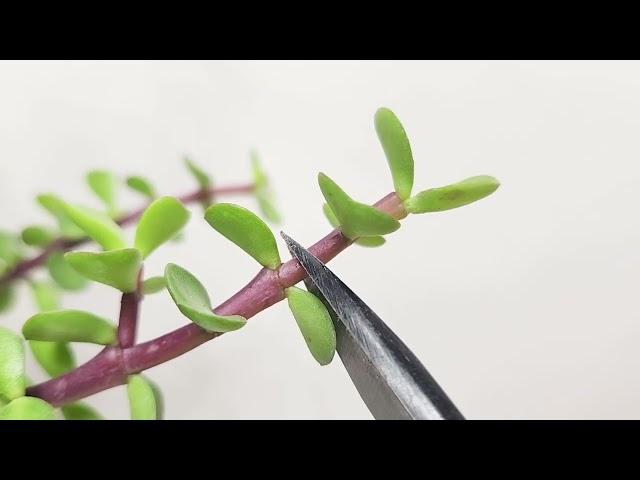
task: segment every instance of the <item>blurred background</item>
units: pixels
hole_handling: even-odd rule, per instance
[[[255,147],[270,175],[284,221],[280,228],[307,246],[330,231],[321,209],[323,201],[315,176],[323,170],[360,201],[373,202],[394,188],[372,123],[376,108],[386,105],[396,113],[409,133],[416,165],[415,192],[481,174],[495,175],[503,184],[495,194],[473,205],[442,213],[410,216],[379,250],[353,246],[330,265],[405,340],[469,419],[640,418],[640,329],[638,303],[640,284],[640,228],[637,210],[640,179],[640,62],[453,62],[252,61],[178,62],[0,62],[0,228],[13,230],[50,220],[34,201],[35,194],[53,191],[67,200],[99,206],[83,180],[88,169],[106,168],[123,177],[138,173],[151,179],[162,194],[183,194],[196,188],[181,159],[187,153],[210,173],[219,187],[250,181],[249,151]],[[286,304],[280,303],[253,318],[244,330],[215,340],[147,373],[164,390],[167,419],[371,419],[339,360],[320,368],[309,353]],[[146,267],[147,276],[161,274],[166,263],[176,262],[198,275],[218,305],[244,285],[259,271],[253,260],[210,228],[196,205],[183,242],[169,244],[153,254]],[[146,297],[141,312],[140,340],[150,339],[187,323],[166,293]],[[117,320],[119,292],[95,283],[87,291],[65,295],[64,307],[84,309]],[[125,386],[90,397],[89,402],[109,418],[129,418]],[[0,323],[17,329],[36,310],[25,290],[11,313],[0,316]],[[122,189],[122,206],[141,207],[141,198]],[[254,198],[238,196],[223,198],[257,210]],[[86,344],[76,350],[86,360],[99,350]],[[46,378],[31,360],[28,374],[36,381]],[[282,256],[289,256],[278,235]]]

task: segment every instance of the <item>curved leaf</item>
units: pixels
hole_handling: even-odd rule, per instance
[[[54,342],[83,342],[107,345],[114,343],[116,339],[116,331],[113,325],[105,319],[84,311],[74,310],[58,310],[37,313],[26,321],[22,329],[22,333],[26,339]]]
[[[211,309],[211,301],[205,288],[197,278],[185,269],[175,264],[168,264],[165,269],[165,278],[168,291],[181,313],[205,330],[213,332],[227,332],[239,329],[246,324],[246,319],[238,315],[224,316],[215,314]]]
[[[84,207],[65,204],[63,209],[70,219],[90,237],[102,246],[106,250],[114,250],[121,249],[126,247],[126,242],[122,230],[109,216],[95,210]]]
[[[382,245],[387,241],[381,236],[368,236],[366,237],[359,237],[353,242],[356,244],[365,247],[377,247]],[[327,219],[331,225],[335,228],[341,227],[337,218],[327,203],[323,204],[323,205],[323,211]]]
[[[208,208],[205,213],[205,219],[213,228],[245,251],[262,265],[271,269],[277,268],[281,262],[275,239],[269,227],[257,216],[250,211],[237,205],[228,203],[218,203]]]
[[[0,395],[5,401],[14,399],[23,396],[25,393],[26,382],[25,377],[25,361],[24,344],[22,338],[6,328],[0,326]]]
[[[69,404],[61,407],[61,410],[66,420],[102,420],[103,418],[94,408],[83,402],[77,402],[75,403]]]
[[[9,285],[0,286],[0,312],[6,311],[12,306],[15,299],[15,292],[13,288]]]
[[[134,246],[142,253],[144,259],[153,251],[163,243],[169,240],[173,237],[182,229],[189,219],[190,215],[184,206],[176,199],[172,197],[163,197],[152,202],[142,215],[136,230]]]
[[[54,233],[50,230],[44,227],[36,226],[29,226],[22,230],[21,235],[23,242],[28,245],[36,247],[45,247],[51,243],[55,238]]]
[[[127,383],[127,390],[132,420],[154,420],[158,419],[157,408],[154,391],[152,387],[143,376],[138,374],[129,376]]]
[[[144,295],[150,295],[162,291],[166,287],[166,283],[165,278],[160,276],[152,277],[144,280],[142,287],[142,291]]]
[[[151,200],[153,200],[156,196],[155,190],[151,183],[144,178],[139,176],[131,176],[126,179],[126,183],[128,187],[135,191],[136,191]]]
[[[412,197],[405,202],[406,209],[409,213],[418,214],[422,213],[443,211],[460,207],[472,203],[485,197],[496,191],[500,184],[494,177],[488,176],[475,176],[454,184],[442,187],[425,190]]]
[[[211,184],[211,180],[209,176],[197,165],[189,158],[185,156],[184,161],[185,165],[195,179],[200,188],[204,190],[209,188]]]
[[[51,194],[42,194],[37,196],[37,202],[55,218],[63,235],[68,238],[77,238],[81,237],[85,234],[68,216],[65,211],[65,202],[55,195]]]
[[[374,121],[377,134],[384,150],[392,174],[395,190],[401,200],[405,200],[410,197],[414,179],[414,163],[410,144],[404,129],[401,123],[392,111],[386,108],[381,108],[376,112]]]
[[[320,365],[326,365],[330,363],[334,356],[336,348],[336,336],[334,326],[328,311],[322,302],[311,293],[296,287],[290,287],[285,290],[289,307],[292,312],[301,332],[310,351],[313,356]]]
[[[83,289],[87,285],[87,280],[74,269],[67,261],[64,254],[61,252],[53,252],[48,258],[46,264],[48,270],[51,276],[59,286],[65,290],[74,291]]]
[[[395,231],[400,227],[400,223],[393,217],[371,206],[356,201],[352,199],[332,180],[327,176],[320,172],[318,179],[320,188],[326,200],[339,222],[341,231],[349,238],[354,239],[361,236],[371,236],[388,234]]]
[[[0,420],[56,420],[55,410],[46,402],[38,398],[23,396],[12,401],[5,406],[0,411]]]
[[[254,192],[262,215],[269,221],[276,224],[281,222],[281,217],[274,204],[274,194],[270,187],[269,179],[264,171],[258,156],[257,152],[253,151],[250,154],[251,159],[254,188]]]
[[[87,175],[87,182],[92,190],[102,201],[106,205],[110,212],[114,211],[116,207],[116,198],[117,180],[113,174],[104,170],[92,170]]]
[[[32,340],[28,342],[31,350],[36,360],[49,376],[54,378],[70,371],[75,368],[75,358],[68,344],[61,342],[53,342]]]
[[[66,261],[78,272],[88,279],[111,286],[125,293],[134,292],[137,287],[137,280],[142,262],[142,256],[139,250],[132,248],[108,251],[99,253],[91,252],[69,252],[65,254]]]
[[[39,311],[55,310],[59,308],[59,292],[53,283],[38,281],[39,282],[31,281],[30,283],[32,294]]]

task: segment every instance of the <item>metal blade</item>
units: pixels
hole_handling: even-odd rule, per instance
[[[300,245],[285,234],[281,233],[292,255],[298,260],[309,276],[305,283],[308,289],[326,305],[332,317],[336,329],[338,353],[357,390],[374,417],[378,419],[465,419],[462,415],[414,354],[368,306],[320,261]]]

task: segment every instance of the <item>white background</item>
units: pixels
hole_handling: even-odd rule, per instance
[[[248,151],[255,146],[274,182],[285,223],[282,228],[303,244],[313,243],[329,230],[321,211],[322,199],[315,179],[318,171],[326,172],[358,200],[373,202],[393,188],[373,126],[373,114],[380,105],[394,109],[408,131],[416,163],[415,192],[482,173],[496,176],[503,184],[494,195],[474,205],[443,213],[409,217],[382,249],[351,248],[330,264],[414,350],[468,418],[640,418],[640,263],[638,211],[640,106],[640,63],[616,62],[335,62],[6,62],[0,64],[0,226],[12,230],[49,219],[32,200],[38,192],[53,191],[67,199],[97,206],[82,179],[89,168],[109,168],[120,175],[145,174],[163,194],[183,194],[195,186],[179,159],[186,152],[213,174],[218,185],[240,183],[250,178]],[[226,335],[147,373],[164,388],[167,418],[370,418],[337,357],[331,366],[320,368],[309,355],[286,304],[281,303],[256,316],[243,331]],[[185,243],[167,246],[152,256],[145,270],[158,275],[170,260],[188,268],[205,283],[216,305],[242,287],[259,270],[253,260],[210,228],[195,207]],[[186,323],[165,293],[144,300],[140,339],[147,340]],[[86,292],[66,296],[65,307],[86,309],[116,320],[119,294],[106,286],[94,285]],[[127,418],[126,390],[122,386],[90,399],[109,418]],[[14,310],[0,321],[17,329],[35,311],[25,290]],[[135,195],[123,191],[122,203],[136,207],[141,203]],[[252,198],[226,198],[255,210]],[[28,372],[36,381],[45,378],[31,361]],[[86,358],[97,350],[83,345],[78,356]]]

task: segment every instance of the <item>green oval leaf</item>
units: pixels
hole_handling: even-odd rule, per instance
[[[75,358],[68,344],[60,342],[36,341],[32,339],[29,343],[30,348],[36,360],[46,373],[53,378],[57,377],[70,371],[75,368]]]
[[[114,250],[121,249],[126,247],[126,242],[122,230],[109,216],[95,210],[84,207],[65,204],[65,212],[71,220],[89,236],[98,243],[106,250]]]
[[[94,408],[83,402],[78,402],[70,404],[61,407],[62,414],[66,420],[103,420],[103,418]]]
[[[369,236],[367,237],[360,237],[355,240],[354,243],[360,246],[374,248],[382,245],[387,241],[381,236]],[[337,218],[327,203],[323,204],[323,205],[323,211],[327,219],[331,225],[335,228],[341,227]]]
[[[23,242],[28,245],[36,247],[45,247],[51,243],[55,238],[54,233],[50,230],[44,227],[38,226],[29,226],[22,230],[21,235]]]
[[[110,322],[102,318],[87,312],[76,310],[59,310],[55,311],[43,312],[38,313],[27,320],[22,329],[23,336],[29,340],[34,340],[58,342],[84,342],[105,345],[113,344],[116,339],[116,330]]]
[[[19,262],[23,256],[23,252],[21,247],[19,238],[12,233],[8,232],[0,231],[0,258],[10,267]]]
[[[142,290],[143,294],[148,295],[154,294],[161,291],[166,287],[166,283],[165,278],[160,276],[151,277],[143,281]]]
[[[0,420],[56,420],[55,410],[46,402],[38,398],[23,396],[12,401],[5,406],[0,411]]]
[[[147,380],[141,375],[132,375],[128,377],[127,390],[132,420],[158,420],[156,400],[153,388]]]
[[[15,299],[15,294],[14,290],[11,286],[5,285],[7,286],[0,286],[0,312],[6,311],[12,306]]]
[[[211,184],[211,180],[209,176],[197,165],[189,158],[185,157],[184,160],[185,165],[195,179],[200,188],[204,190],[209,188]]]
[[[153,251],[163,243],[169,240],[173,237],[182,229],[189,219],[190,215],[183,205],[176,199],[172,197],[163,197],[152,202],[142,215],[136,230],[134,246],[141,251],[143,258],[145,258]]]
[[[137,280],[142,262],[142,256],[139,250],[132,248],[113,250],[98,253],[92,252],[69,252],[65,254],[66,261],[78,272],[88,279],[111,286],[125,293],[134,292],[137,287]]]
[[[340,228],[345,235],[350,239],[354,239],[361,236],[371,236],[388,234],[395,231],[400,227],[400,223],[390,215],[378,210],[373,207],[356,201],[352,199],[332,180],[327,176],[320,172],[318,179],[320,188],[326,200],[339,222]]]
[[[258,204],[260,210],[263,216],[270,222],[276,224],[281,223],[282,218],[279,212],[275,206],[273,199],[272,194],[264,192],[256,192],[256,197]]]
[[[65,211],[65,202],[55,195],[51,194],[43,194],[37,196],[37,202],[54,217],[56,218],[61,232],[67,238],[73,238],[71,239],[82,237],[84,233],[68,216]]]
[[[59,299],[59,291],[53,283],[40,281],[36,282],[31,280],[30,285],[34,300],[39,311],[45,311],[58,309],[60,304]]]
[[[0,395],[5,401],[14,399],[25,395],[25,357],[23,340],[13,332],[6,328],[0,326]]]
[[[126,179],[126,183],[128,187],[137,192],[143,195],[152,201],[156,196],[155,190],[151,183],[144,178],[139,176],[131,176]]]
[[[261,165],[257,152],[253,151],[250,153],[251,159],[254,190],[261,214],[270,222],[276,224],[281,222],[281,216],[274,204],[274,195],[271,189],[269,180]]]
[[[114,212],[116,207],[116,200],[117,178],[111,173],[104,170],[92,170],[87,175],[87,182],[91,189],[102,201],[106,205],[110,212]]]
[[[151,387],[153,392],[156,406],[156,418],[161,421],[164,417],[164,412],[165,408],[164,405],[164,397],[158,385],[150,379],[145,377],[147,381]]]
[[[271,269],[276,269],[281,263],[280,257],[274,236],[268,226],[257,216],[250,211],[237,205],[228,203],[218,203],[208,208],[205,213],[205,219],[213,228],[245,251],[262,265]]]
[[[207,331],[216,332],[227,332],[239,329],[246,324],[246,319],[240,315],[224,316],[215,314],[211,309],[211,302],[208,293],[200,281],[192,274],[185,269],[175,264],[168,264],[165,269],[165,277],[167,288],[174,302],[182,314]]]
[[[414,179],[414,163],[410,144],[404,129],[401,123],[392,111],[386,108],[381,108],[376,112],[374,121],[377,134],[384,150],[392,175],[395,191],[402,201],[410,197]]]
[[[316,360],[321,365],[326,365],[330,363],[334,356],[336,348],[336,336],[334,326],[328,311],[322,302],[314,295],[309,292],[296,287],[290,287],[285,290],[289,307],[292,312],[300,330],[311,353]]]
[[[59,286],[65,290],[72,291],[77,291],[82,289],[87,285],[87,280],[74,269],[67,261],[63,253],[61,252],[53,252],[48,258],[46,264],[48,270],[51,276]]]
[[[500,184],[494,177],[488,176],[475,176],[454,184],[437,188],[429,189],[419,193],[405,202],[406,209],[410,213],[416,214],[449,210],[469,204],[486,197],[497,190]]]

